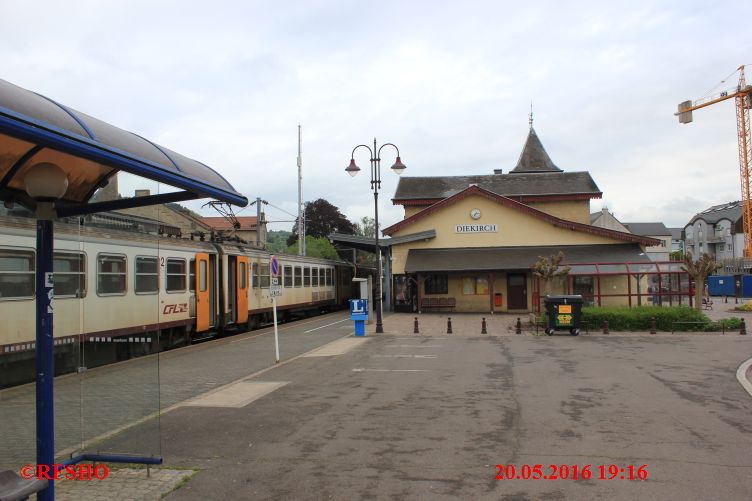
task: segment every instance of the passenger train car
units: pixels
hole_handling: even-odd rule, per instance
[[[271,320],[272,304],[270,296],[270,253],[238,242],[216,242],[160,237],[148,234],[56,223],[54,258],[54,333],[56,374],[75,371],[191,343],[198,339],[248,330]],[[0,388],[33,380],[35,337],[35,219],[0,216]],[[280,283],[283,293],[277,300],[278,315],[285,321],[292,316],[344,307],[351,296],[353,267],[347,262],[280,254]]]

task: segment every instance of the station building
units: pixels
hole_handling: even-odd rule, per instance
[[[496,169],[492,175],[401,177],[392,202],[404,206],[404,220],[383,229],[382,251],[385,255],[385,302],[395,311],[520,312],[540,311],[541,295],[548,293],[582,294],[587,305],[689,304],[689,282],[679,262],[651,262],[645,250],[660,243],[657,239],[590,225],[590,200],[601,198],[602,193],[587,171],[565,172],[552,162],[531,124],[530,131],[516,166],[507,175]],[[563,263],[571,267],[570,274],[557,282],[542,282],[530,269],[541,258],[560,252],[565,253]],[[352,238],[344,238],[340,242],[353,244]]]

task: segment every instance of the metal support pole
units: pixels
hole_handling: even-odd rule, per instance
[[[54,463],[54,359],[53,324],[53,241],[54,235],[51,204],[40,202],[37,215],[36,270],[36,433],[37,465],[47,465],[51,467]],[[40,501],[54,501],[54,482],[49,481],[46,489],[37,494]]]

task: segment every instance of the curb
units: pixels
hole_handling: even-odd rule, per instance
[[[751,397],[752,395],[752,384],[747,377],[747,373],[752,365],[752,357],[741,364],[737,370],[736,375],[738,381]]]

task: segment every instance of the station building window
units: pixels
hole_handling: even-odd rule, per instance
[[[101,295],[121,295],[125,294],[127,285],[126,274],[127,267],[126,258],[124,255],[99,254],[97,261],[97,293]],[[154,263],[156,268],[156,257]]]
[[[82,253],[71,253],[55,252],[53,260],[54,282],[54,294],[56,298],[66,298],[75,297],[82,298],[86,296],[85,255]]]
[[[183,259],[168,258],[166,265],[166,292],[184,292],[186,289],[186,261]]]
[[[19,298],[29,298],[34,296],[35,292],[35,255],[33,251],[0,249],[0,299]]]
[[[485,277],[462,277],[462,285],[463,295],[486,295],[489,293],[488,284],[488,279]],[[524,276],[520,279],[524,282]],[[514,286],[519,284],[510,284]]]
[[[430,274],[425,277],[424,286],[424,292],[426,295],[435,294],[448,294],[448,274]]]
[[[158,289],[158,261],[156,257],[136,257],[135,264],[135,294],[150,294],[157,293]]]

